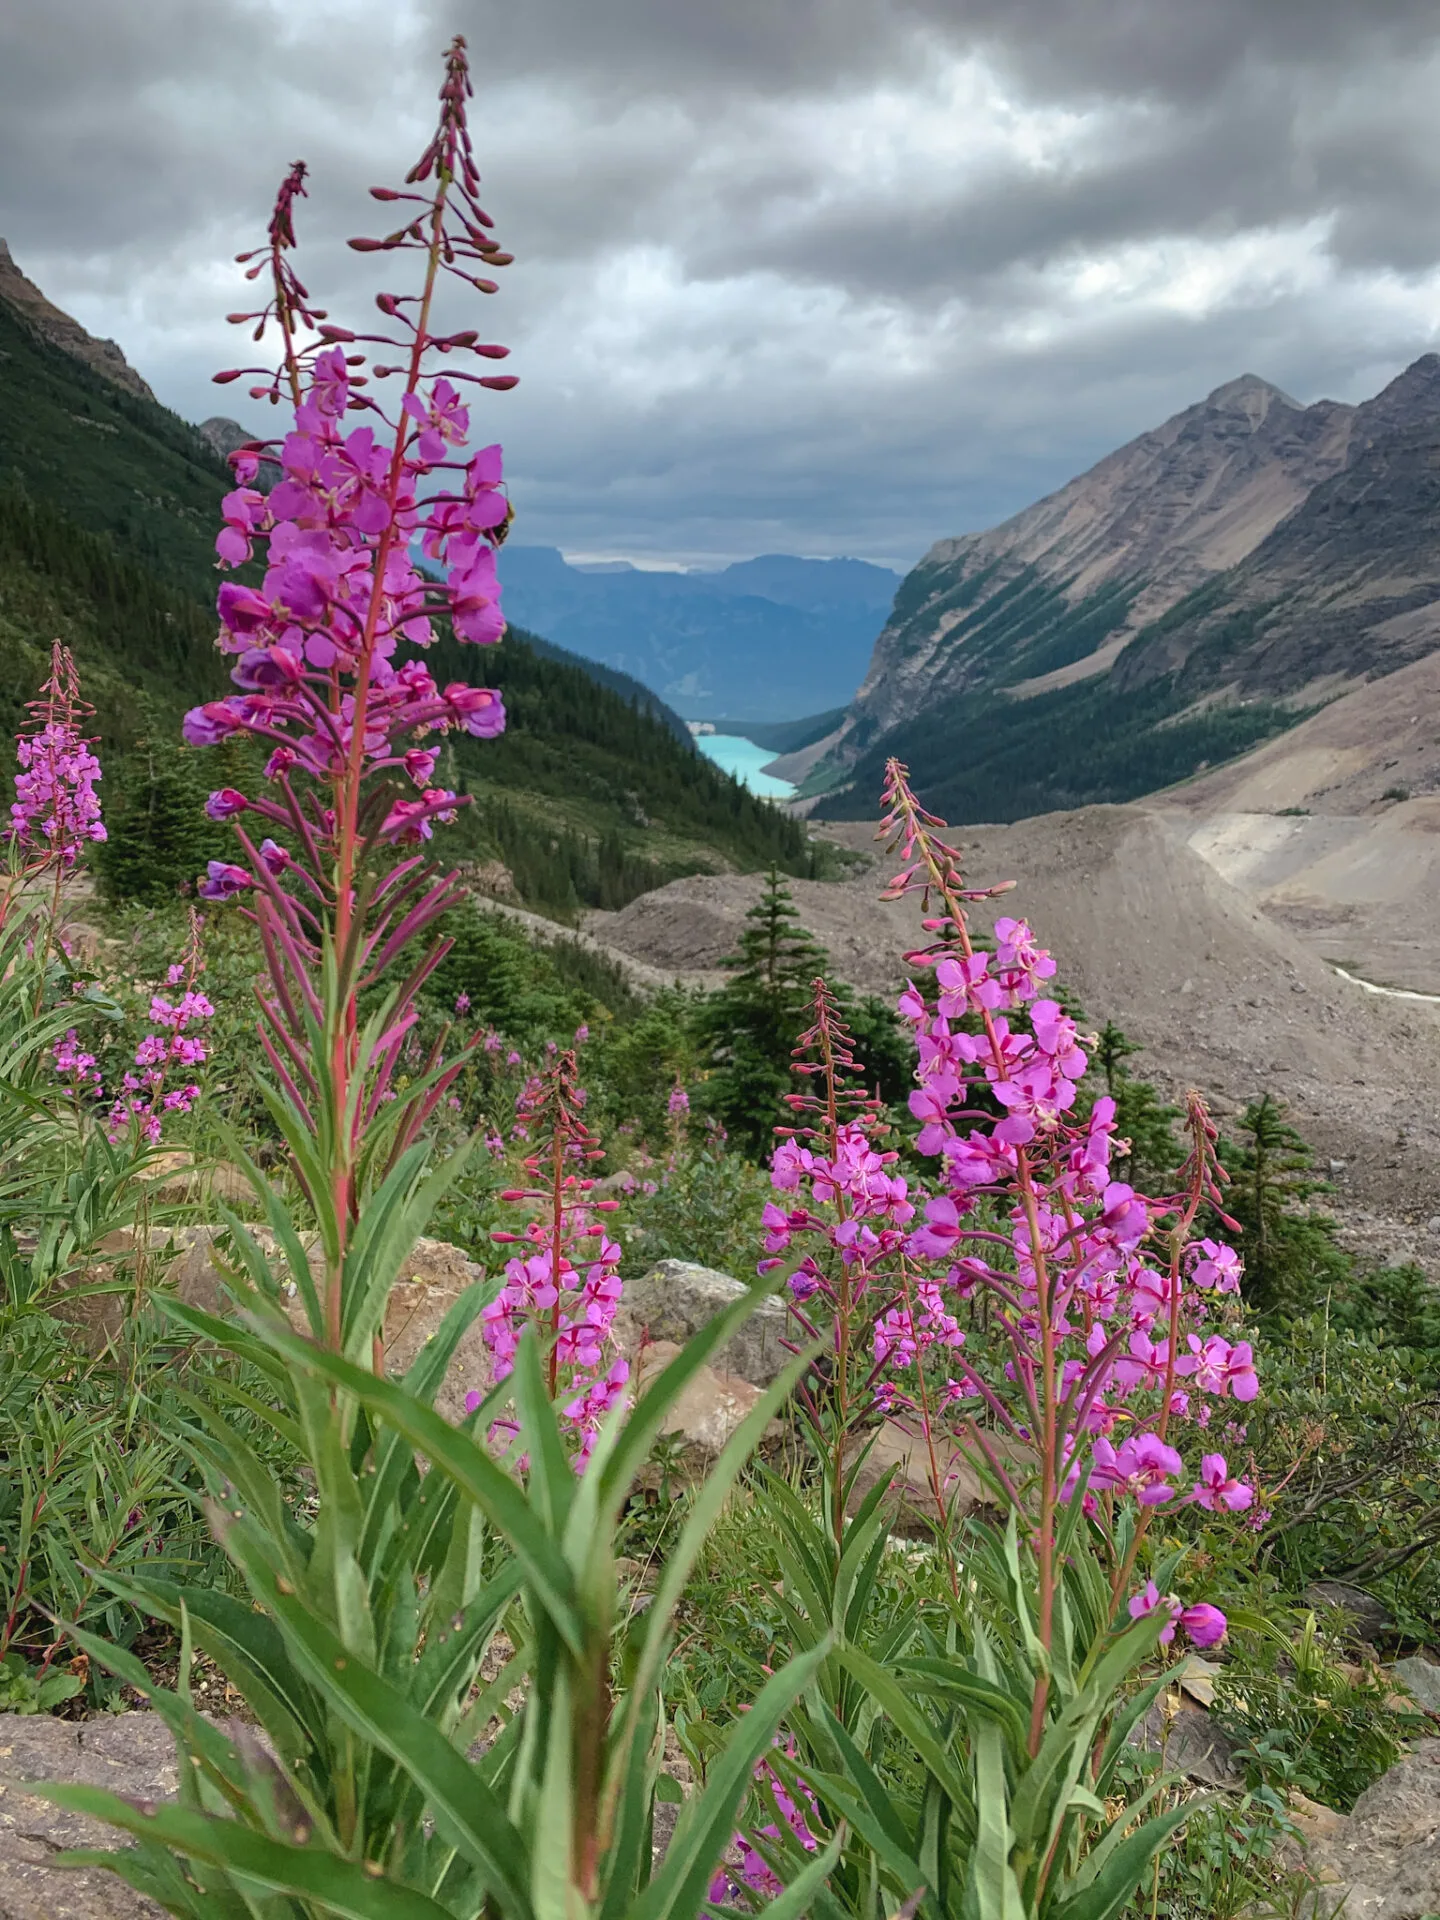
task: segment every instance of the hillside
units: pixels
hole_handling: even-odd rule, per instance
[[[182,709],[223,689],[225,672],[215,649],[213,534],[229,473],[205,437],[129,383],[117,384],[109,355],[32,288],[24,305],[0,298],[0,674],[10,729],[44,674],[52,637],[72,646],[96,720],[111,801],[128,780],[128,756],[142,736],[174,740],[177,757]],[[487,680],[503,689],[513,726],[498,743],[453,742],[448,758],[452,783],[475,794],[454,841],[456,854],[504,866],[521,898],[568,916],[587,903],[613,905],[678,873],[776,864],[803,873],[814,864],[802,829],[697,755],[678,717],[644,687],[616,670],[596,668],[543,639],[513,630],[497,650],[478,650],[442,640],[431,655],[439,677]]]
[[[1323,400],[1303,408],[1252,375],[1231,383],[995,530],[938,545],[904,583],[844,730],[812,784],[827,812],[858,817],[872,811],[885,756],[899,754],[943,810],[960,819],[1007,818],[1098,799],[1129,800],[1244,750],[1344,688],[1419,659],[1440,640],[1440,563],[1431,532],[1440,483],[1440,359],[1426,356],[1358,408]]]
[[[849,703],[865,671],[875,631],[885,618],[899,579],[891,570],[855,560],[811,560],[771,554],[711,572],[648,571],[621,562],[590,567],[569,565],[558,550],[510,543],[502,551],[499,564],[508,607],[518,623],[544,633],[580,656],[623,670],[653,687],[688,720],[742,713],[770,723],[794,720]]]
[[[1153,798],[1194,850],[1320,956],[1339,962],[1361,978],[1402,991],[1440,996],[1440,694],[1440,651],[1347,693],[1298,726],[1240,759]]]
[[[1133,806],[1088,808],[964,833],[958,839],[977,885],[1014,877],[1017,891],[974,909],[982,933],[996,911],[1023,914],[1055,951],[1092,1027],[1113,1019],[1144,1048],[1141,1070],[1175,1095],[1199,1086],[1224,1119],[1268,1087],[1288,1102],[1307,1138],[1343,1165],[1349,1204],[1374,1211],[1386,1240],[1380,1251],[1437,1259],[1437,1244],[1422,1231],[1440,1181],[1440,1133],[1432,1090],[1440,1070],[1440,1026],[1431,1007],[1374,996],[1336,974],[1316,952],[1186,842],[1193,824]],[[830,951],[836,976],[865,992],[892,992],[906,976],[902,953],[919,938],[917,902],[877,899],[890,865],[874,853],[871,826],[845,823],[826,830],[859,860],[843,883],[797,883],[791,888],[801,921]],[[760,887],[752,877],[683,878],[613,914],[591,914],[584,925],[605,945],[641,962],[706,980],[729,950]]]

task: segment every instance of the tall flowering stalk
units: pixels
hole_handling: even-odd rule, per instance
[[[107,837],[96,787],[102,769],[83,728],[95,711],[81,697],[78,673],[69,650],[58,639],[52,643],[50,673],[35,700],[26,703],[30,719],[16,737],[18,769],[7,837],[11,858],[9,879],[0,896],[0,928],[5,924],[20,885],[31,885],[49,875],[52,889],[43,945],[42,974],[57,935],[63,884],[86,842],[103,842]]]
[[[759,1266],[762,1274],[777,1267],[795,1235],[821,1235],[828,1244],[828,1258],[809,1254],[790,1277],[791,1311],[808,1339],[824,1338],[827,1350],[822,1366],[801,1388],[802,1402],[828,1456],[829,1520],[837,1554],[844,1540],[846,1456],[859,1425],[873,1410],[878,1368],[865,1349],[865,1333],[886,1311],[897,1290],[893,1264],[905,1245],[905,1229],[914,1212],[906,1178],[897,1171],[898,1153],[876,1146],[880,1104],[857,1084],[861,1070],[839,1004],[823,977],[812,981],[811,1023],[794,1048],[794,1070],[809,1081],[809,1089],[784,1096],[799,1125],[776,1129],[781,1138],[773,1159],[772,1183],[779,1193],[808,1194],[810,1205],[768,1203],[764,1211],[766,1259]]]
[[[173,999],[161,993],[152,994],[149,1011],[151,1028],[136,1047],[132,1068],[123,1075],[122,1090],[110,1107],[107,1130],[113,1143],[132,1127],[148,1145],[160,1143],[165,1114],[190,1112],[202,1089],[192,1077],[209,1055],[201,1024],[213,1017],[215,1008],[198,984],[205,967],[202,950],[202,917],[191,907],[186,945],[180,960],[167,968],[167,988],[183,990]]]
[[[261,794],[222,788],[209,798],[211,817],[234,820],[241,859],[212,863],[199,891],[209,899],[245,898],[259,928],[270,979],[261,997],[261,1041],[292,1123],[295,1167],[322,1229],[325,1278],[317,1296],[303,1288],[316,1335],[338,1350],[357,1333],[344,1279],[364,1196],[416,1150],[422,1128],[464,1063],[434,1049],[401,1098],[391,1082],[417,1018],[416,994],[449,945],[433,944],[363,1023],[358,1002],[461,895],[455,873],[439,874],[414,852],[463,802],[435,781],[439,735],[456,730],[487,740],[504,728],[501,699],[487,688],[436,683],[421,657],[444,619],[463,642],[491,644],[504,632],[494,554],[509,521],[498,445],[464,456],[471,418],[461,388],[508,389],[515,378],[455,367],[455,359],[498,360],[508,350],[480,342],[474,330],[439,331],[435,303],[446,278],[489,293],[496,283],[471,269],[506,264],[481,203],[465,113],[471,90],[465,44],[458,36],[448,52],[437,130],[401,190],[372,188],[376,200],[400,205],[402,224],[383,238],[351,241],[357,251],[412,254],[419,272],[416,291],[376,295],[388,332],[361,335],[330,322],[294,271],[295,213],[307,172],[298,162],[280,187],[265,246],[241,257],[250,279],[269,279],[265,305],[231,319],[280,336],[281,362],[250,393],[294,408],[289,432],[231,455],[238,486],[226,497],[217,553],[225,569],[264,555],[260,586],[229,582],[219,589],[220,642],[238,692],[189,712],[184,735],[199,747],[248,733],[270,749]],[[267,495],[253,485],[267,449],[282,474]],[[417,547],[445,572],[441,585],[426,579],[411,556]],[[383,1303],[371,1298],[361,1317],[373,1322]]]
[[[497,1381],[509,1378],[522,1335],[530,1327],[539,1335],[547,1389],[577,1443],[577,1471],[587,1463],[606,1414],[627,1396],[629,1362],[614,1353],[611,1328],[623,1291],[617,1268],[622,1254],[599,1216],[617,1209],[618,1201],[593,1197],[594,1180],[586,1170],[604,1152],[584,1121],[585,1092],[578,1082],[575,1052],[566,1049],[536,1082],[528,1120],[540,1143],[524,1164],[537,1184],[503,1191],[501,1199],[543,1208],[521,1233],[496,1232],[494,1240],[526,1248],[507,1262],[503,1285],[483,1310],[482,1325]],[[513,1433],[515,1423],[500,1419],[493,1426]],[[477,1393],[466,1403],[472,1411],[481,1404]]]
[[[1068,1121],[1088,1060],[1074,1023],[1041,989],[1057,968],[1023,921],[999,917],[994,955],[975,949],[966,908],[1002,890],[966,888],[959,855],[911,793],[903,766],[889,763],[883,831],[903,862],[885,897],[919,893],[934,942],[911,960],[934,971],[935,995],[908,988],[899,1008],[916,1033],[919,1087],[910,1104],[922,1124],[919,1151],[939,1159],[943,1178],[908,1251],[942,1268],[944,1286],[960,1299],[986,1294],[1011,1357],[994,1379],[954,1356],[944,1390],[965,1434],[1018,1504],[1026,1505],[991,1436],[997,1433],[1031,1451],[1039,1483],[1033,1507],[1039,1576],[1039,1632],[1047,1648],[1054,1628],[1056,1522],[1059,1506],[1078,1496],[1112,1550],[1114,1603],[1121,1603],[1155,1511],[1184,1501],[1239,1511],[1254,1498],[1219,1454],[1206,1454],[1187,1494],[1178,1440],[1185,1424],[1203,1432],[1216,1399],[1251,1399],[1259,1389],[1249,1344],[1226,1336],[1238,1313],[1239,1260],[1229,1249],[1190,1237],[1203,1204],[1221,1205],[1213,1126],[1198,1095],[1189,1100],[1190,1153],[1179,1194],[1150,1200],[1109,1176],[1115,1102],[1101,1097],[1081,1124]],[[1193,1636],[1208,1643],[1224,1631],[1223,1616],[1206,1607],[1189,1621]],[[1036,1695],[1033,1740],[1043,1724],[1044,1678]]]
[[[95,784],[101,777],[101,767],[82,729],[95,710],[81,699],[78,673],[69,650],[58,640],[52,644],[50,673],[37,699],[26,703],[31,720],[17,738],[16,798],[11,807],[10,837],[29,870],[53,867],[60,873],[73,867],[83,844],[107,839]]]

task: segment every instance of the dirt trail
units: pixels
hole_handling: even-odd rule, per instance
[[[1371,1252],[1440,1264],[1440,1236],[1425,1229],[1440,1207],[1440,1007],[1379,997],[1342,978],[1288,929],[1270,918],[1189,844],[1184,824],[1138,807],[1093,807],[1004,826],[957,831],[977,885],[1012,877],[1019,885],[994,910],[1025,915],[1053,951],[1092,1024],[1113,1018],[1145,1049],[1136,1067],[1173,1093],[1197,1085],[1223,1117],[1266,1088],[1284,1099],[1324,1160],[1338,1161],[1336,1207],[1350,1217]],[[761,891],[756,875],[684,879],[640,898],[618,914],[589,916],[587,927],[599,941],[655,968],[701,977],[732,949],[743,915]],[[920,937],[913,905],[877,901],[885,873],[875,859],[842,883],[796,882],[792,889],[802,921],[829,949],[836,974],[864,991],[890,991],[904,976],[902,951]],[[836,822],[820,830],[843,846],[874,853],[868,827]]]

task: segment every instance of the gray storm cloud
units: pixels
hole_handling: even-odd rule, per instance
[[[910,561],[936,536],[995,520],[1159,418],[1247,368],[1304,397],[1359,397],[1435,342],[1440,265],[1440,167],[1430,129],[1440,62],[1440,9],[1417,0],[769,0],[527,0],[525,5],[321,0],[301,11],[267,0],[56,0],[0,18],[0,225],[25,269],[96,332],[115,336],[165,400],[193,419],[237,403],[207,378],[238,355],[221,316],[241,299],[232,254],[259,237],[278,175],[299,154],[313,166],[303,270],[337,316],[362,316],[375,279],[342,240],[374,223],[366,186],[398,178],[423,139],[448,33],[467,32],[478,77],[474,124],[489,204],[517,263],[475,324],[511,345],[522,386],[487,409],[486,430],[505,440],[523,537],[580,552],[693,559],[777,549]]]

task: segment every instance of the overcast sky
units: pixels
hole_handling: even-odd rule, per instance
[[[222,314],[242,301],[233,254],[261,237],[275,183],[293,157],[311,163],[314,192],[302,209],[303,275],[337,319],[365,317],[375,264],[342,249],[346,234],[376,230],[366,186],[398,181],[426,138],[447,37],[466,31],[477,71],[473,123],[488,207],[516,261],[474,325],[511,345],[521,387],[486,404],[485,434],[505,440],[521,539],[583,556],[695,562],[777,550],[912,563],[934,538],[998,521],[1123,441],[1246,370],[1302,398],[1360,399],[1440,338],[1440,0],[343,0],[48,0],[0,9],[0,226],[23,269],[94,332],[116,338],[162,399],[192,419],[244,406],[207,376],[238,356]]]

